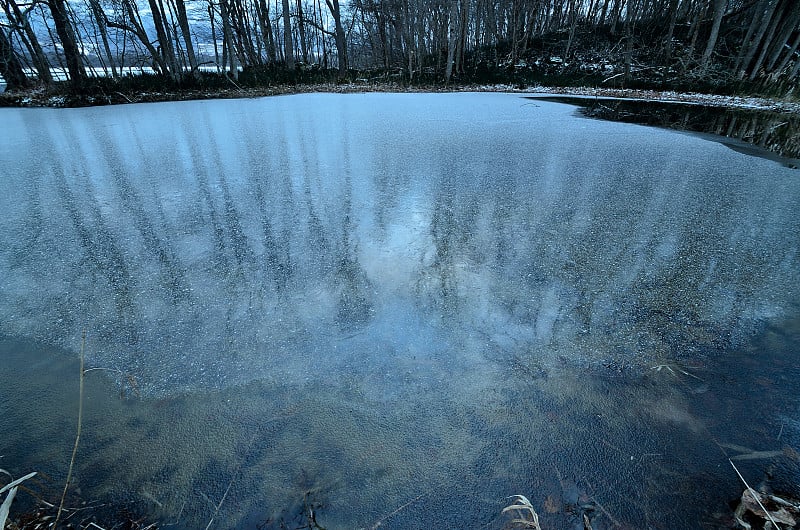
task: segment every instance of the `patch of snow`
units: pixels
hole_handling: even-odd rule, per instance
[[[696,104],[717,107],[724,107],[800,114],[800,103],[783,101],[757,97],[725,96],[699,93],[629,89],[612,89],[591,87],[565,88],[542,87],[538,86],[515,91],[534,93],[546,93],[566,95],[603,97],[647,101],[673,103]]]

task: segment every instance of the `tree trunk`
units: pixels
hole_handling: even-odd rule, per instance
[[[29,87],[29,81],[25,74],[22,66],[12,46],[11,41],[4,28],[0,27],[0,74],[6,80],[6,91],[13,91],[23,89]]]
[[[612,12],[612,16],[610,32],[612,35],[616,35],[617,29],[621,16],[623,7],[625,3],[625,0],[616,0]],[[628,6],[627,12],[630,12],[630,6]],[[630,17],[626,16],[626,20]]]
[[[344,29],[341,19],[341,12],[339,0],[326,0],[330,12],[334,19],[335,29],[335,42],[337,50],[338,62],[338,70],[340,78],[346,77],[348,68],[348,62],[346,40]]]
[[[98,29],[100,34],[103,47],[109,62],[113,78],[118,78],[118,73],[116,65],[116,61],[111,50],[108,37],[106,18],[102,8],[98,0],[89,0],[90,7]]]
[[[259,63],[259,57],[254,42],[252,29],[245,3],[237,1],[230,1],[229,6],[231,14],[232,27],[236,44],[237,54],[241,65],[254,65]]]
[[[195,53],[191,36],[191,32],[189,24],[184,0],[175,0],[176,9],[179,27],[180,27],[185,45],[185,49],[192,75],[196,77],[199,76],[197,57]]]
[[[606,17],[608,12],[609,0],[604,0],[599,21],[598,22],[599,27],[604,25],[606,21]]]
[[[674,32],[677,22],[678,0],[670,0],[669,11],[669,18],[668,31],[665,40],[664,54],[665,74],[671,62]]]
[[[789,40],[791,36],[798,29],[798,22],[800,22],[800,2],[795,2],[792,12],[786,16],[783,22],[783,26],[778,36],[772,41],[771,52],[765,66],[767,73],[771,73],[782,53],[789,46]]]
[[[215,16],[212,0],[209,0],[208,9],[210,25],[211,34],[211,38],[214,46],[215,60],[216,69],[218,74],[222,72],[222,63],[220,60],[220,56],[217,37],[216,33]]]
[[[388,72],[391,63],[390,38],[387,34],[386,16],[378,13],[376,9],[376,22],[378,26],[378,35],[381,48],[382,63],[384,70]]]
[[[223,67],[227,61],[228,63],[229,72],[232,78],[238,79],[238,69],[236,47],[233,37],[231,26],[228,0],[221,0],[220,5],[220,9],[223,26]]]
[[[714,0],[714,10],[712,26],[707,44],[701,59],[701,69],[705,69],[708,65],[711,56],[716,45],[722,20],[727,4],[727,0]]]
[[[630,82],[632,61],[633,45],[633,37],[631,25],[630,23],[626,22],[624,27],[624,31],[626,44],[626,49],[624,59],[624,79],[626,83]]]
[[[177,63],[177,59],[174,52],[173,43],[168,33],[164,14],[163,5],[161,5],[161,0],[149,0],[149,5],[160,48],[160,52],[163,62],[167,67],[171,78],[175,80],[181,78],[181,73]]]
[[[768,29],[763,41],[760,52],[750,72],[749,80],[753,81],[757,78],[761,67],[766,56],[769,45],[772,40],[783,15],[784,9],[778,9],[773,17],[773,20]],[[785,4],[782,8],[786,7]]]
[[[301,49],[302,58],[304,63],[308,64],[308,50],[306,37],[306,33],[303,10],[302,7],[302,0],[297,0],[297,13],[298,27]]]
[[[521,40],[518,33],[524,32],[524,27],[520,27],[520,20],[523,16],[521,2],[517,1],[513,1],[511,7],[510,19],[508,25],[507,32],[510,32],[511,48],[511,62],[512,66],[516,65],[519,57],[519,44]]]
[[[633,44],[633,23],[634,13],[632,7],[629,3],[624,24],[624,32],[626,43],[626,49],[624,61],[624,79],[627,84],[630,80],[631,68],[632,64]]]
[[[448,20],[448,28],[449,32],[448,39],[448,50],[445,71],[445,83],[449,83],[452,74],[456,43],[458,32],[457,24],[458,18],[458,5],[457,0],[450,0],[450,10]]]
[[[283,21],[284,29],[283,33],[285,61],[287,69],[291,71],[295,70],[294,52],[293,48],[292,33],[289,8],[289,0],[282,0],[283,14]]]
[[[575,1],[573,0],[570,6],[570,30],[564,56],[564,60],[569,60],[572,44],[576,30],[578,19],[576,11]]]
[[[691,58],[694,54],[699,33],[699,29],[707,7],[696,7],[690,25],[689,35],[690,37],[686,55]]]
[[[87,77],[82,58],[68,10],[65,0],[48,0],[48,5],[52,14],[55,29],[61,43],[68,73],[73,88],[79,89],[85,84]]]
[[[795,54],[800,46],[800,31],[789,49],[784,56],[783,60],[780,63],[773,71],[773,79],[777,79],[781,73]],[[798,61],[800,64],[800,59]]]
[[[274,37],[272,26],[269,14],[269,3],[265,0],[258,0],[258,15],[262,33],[264,37],[268,61],[273,64],[277,61]]]
[[[413,22],[411,18],[410,8],[408,0],[402,0],[402,16],[403,20],[402,25],[402,37],[405,44],[405,51],[407,62],[408,73],[410,82],[413,81],[414,73],[415,42],[413,35]]]
[[[734,72],[738,72],[741,64],[748,50],[748,46],[761,18],[765,12],[768,0],[758,0],[753,8],[753,12],[750,18],[750,22],[748,25],[748,29],[740,44],[740,48],[733,67]]]
[[[456,44],[454,68],[455,72],[459,73],[463,73],[464,69],[463,68],[464,54],[466,43],[468,24],[469,0],[459,0],[460,6],[460,15],[458,36]]]
[[[746,53],[741,54],[741,60],[737,59],[737,66],[739,69],[737,73],[738,79],[743,79],[748,70],[748,68],[753,59],[770,24],[774,12],[778,4],[778,0],[769,0],[769,3],[765,6],[760,2],[756,8],[760,11],[754,18],[754,23],[758,21],[758,29],[754,31],[755,35],[750,43],[746,41],[742,43],[742,51]]]

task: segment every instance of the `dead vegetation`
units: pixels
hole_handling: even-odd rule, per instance
[[[0,489],[0,495],[6,492],[6,496],[0,507],[0,529],[4,529],[9,515],[11,505],[17,493],[19,485],[23,482],[33,477],[38,473],[32,472],[18,479],[12,481],[8,484]],[[4,470],[0,469],[0,472],[11,477],[11,474]]]
[[[797,528],[798,520],[800,520],[800,501],[786,499],[770,494],[760,493],[748,487],[743,493],[739,504],[734,513],[735,522],[744,530],[765,529],[792,529]]]
[[[510,497],[514,502],[502,509],[501,514],[507,514],[511,516],[510,520],[506,522],[505,528],[509,530],[519,530],[523,529],[534,530],[542,530],[539,523],[539,517],[528,498],[522,495],[514,495]]]
[[[14,519],[10,519],[10,508],[19,488],[23,487],[22,483],[37,476],[38,472],[32,472],[0,488],[0,495],[7,494],[0,508],[0,530],[56,530],[60,528],[75,528],[79,530],[107,530],[93,520],[92,512],[104,505],[95,505],[81,501],[77,501],[80,507],[69,507],[66,502],[68,497],[81,436],[83,421],[84,390],[85,374],[90,371],[99,369],[85,369],[85,358],[86,334],[84,330],[81,337],[78,410],[76,434],[70,459],[67,475],[58,505],[47,502],[41,494],[31,489],[25,488],[26,492],[35,498],[37,505],[34,510],[20,515]],[[155,530],[158,526],[154,523],[146,523],[144,519],[133,516],[123,509],[124,514],[119,518],[124,521],[124,528],[131,530]],[[14,478],[8,471],[0,469],[0,473]]]
[[[734,513],[734,518],[737,525],[746,530],[762,529],[767,530],[796,529],[800,518],[800,501],[793,499],[787,499],[771,494],[758,492],[749,485],[731,459],[728,460],[746,488]]]

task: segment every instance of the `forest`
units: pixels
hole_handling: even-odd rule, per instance
[[[772,96],[796,97],[800,52],[800,1],[785,0],[323,0],[2,0],[4,17],[0,26],[0,72],[10,91],[64,82],[71,91],[85,90],[101,78],[104,84],[142,72],[155,82],[181,86],[196,86],[210,83],[265,84],[284,82],[378,80],[400,84],[539,83],[558,85],[649,87],[729,93],[764,93]]]

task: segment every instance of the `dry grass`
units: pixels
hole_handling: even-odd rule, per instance
[[[53,529],[57,528],[63,509],[67,492],[71,479],[74,464],[80,439],[82,426],[83,406],[84,384],[85,369],[84,368],[85,352],[86,332],[83,330],[81,343],[80,356],[79,389],[79,402],[77,426],[77,431],[64,488],[54,524]]]
[[[31,478],[37,474],[36,472],[32,472],[18,479],[14,480],[0,489],[0,495],[6,492],[8,492],[0,508],[0,530],[5,528],[11,505],[16,494],[18,487],[22,482]],[[11,476],[6,470],[0,470],[3,473]]]

